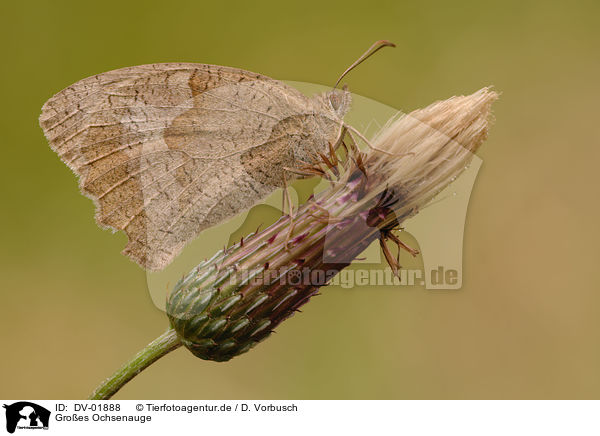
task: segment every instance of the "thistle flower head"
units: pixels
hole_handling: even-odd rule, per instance
[[[363,159],[364,173],[376,179],[362,201],[367,201],[384,190],[396,192],[399,199],[394,208],[396,215],[406,218],[416,213],[449,184],[468,166],[474,154],[487,137],[488,129],[491,119],[491,105],[498,98],[498,94],[489,88],[484,88],[469,96],[456,96],[446,100],[436,102],[423,109],[419,109],[389,121],[372,142],[376,150],[369,151]]]
[[[306,174],[318,174],[332,182],[329,187],[291,213],[264,230],[248,236],[237,244],[216,254],[212,259],[202,263],[179,282],[168,297],[167,311],[171,324],[184,345],[197,356],[204,359],[223,361],[247,351],[270,334],[277,325],[290,316],[334,276],[375,240],[379,239],[390,266],[397,273],[398,264],[387,248],[386,241],[390,239],[400,247],[408,249],[393,232],[403,220],[415,214],[466,168],[473,154],[486,138],[492,102],[497,98],[497,93],[485,88],[469,96],[453,97],[400,117],[387,124],[373,142],[373,149],[360,152],[350,131],[343,139],[344,158],[339,158],[333,148],[317,165],[299,170]]]
[[[420,209],[459,175],[469,163],[473,155],[486,138],[491,116],[491,105],[499,96],[489,88],[484,88],[475,93],[467,96],[456,96],[446,100],[436,102],[427,107],[402,116],[383,128],[374,142],[377,147],[401,158],[395,159],[380,153],[371,153],[371,161],[368,165],[372,173],[384,173],[390,186],[394,186],[405,193],[405,204],[399,206],[400,211],[412,208]]]

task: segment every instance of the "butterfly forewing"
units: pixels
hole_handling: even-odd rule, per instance
[[[201,64],[152,64],[111,71],[82,80],[53,96],[43,107],[40,124],[52,148],[78,176],[81,191],[96,202],[96,219],[99,225],[125,231],[129,240],[124,253],[146,268],[152,270],[162,269],[201,231],[253,205],[282,183],[282,167],[293,166],[298,158],[309,160],[310,149],[323,149],[323,144],[333,139],[337,130],[335,122],[320,113],[314,102],[293,88],[265,76],[233,68]]]

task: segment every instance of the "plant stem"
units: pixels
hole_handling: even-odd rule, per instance
[[[103,381],[94,391],[88,399],[91,400],[104,400],[109,399],[119,390],[134,377],[157,360],[182,345],[174,329],[170,328],[167,331],[150,343],[110,377]]]

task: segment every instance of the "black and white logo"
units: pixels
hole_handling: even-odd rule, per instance
[[[8,405],[2,405],[6,410],[6,430],[10,433],[14,433],[16,429],[48,429],[51,412],[45,408],[34,403],[25,401],[21,401]]]

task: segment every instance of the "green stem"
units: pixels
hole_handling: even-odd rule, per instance
[[[103,381],[94,391],[88,399],[93,400],[104,400],[109,399],[130,380],[154,362],[165,355],[182,345],[174,329],[170,328],[167,331],[150,343],[142,350],[110,377]]]

